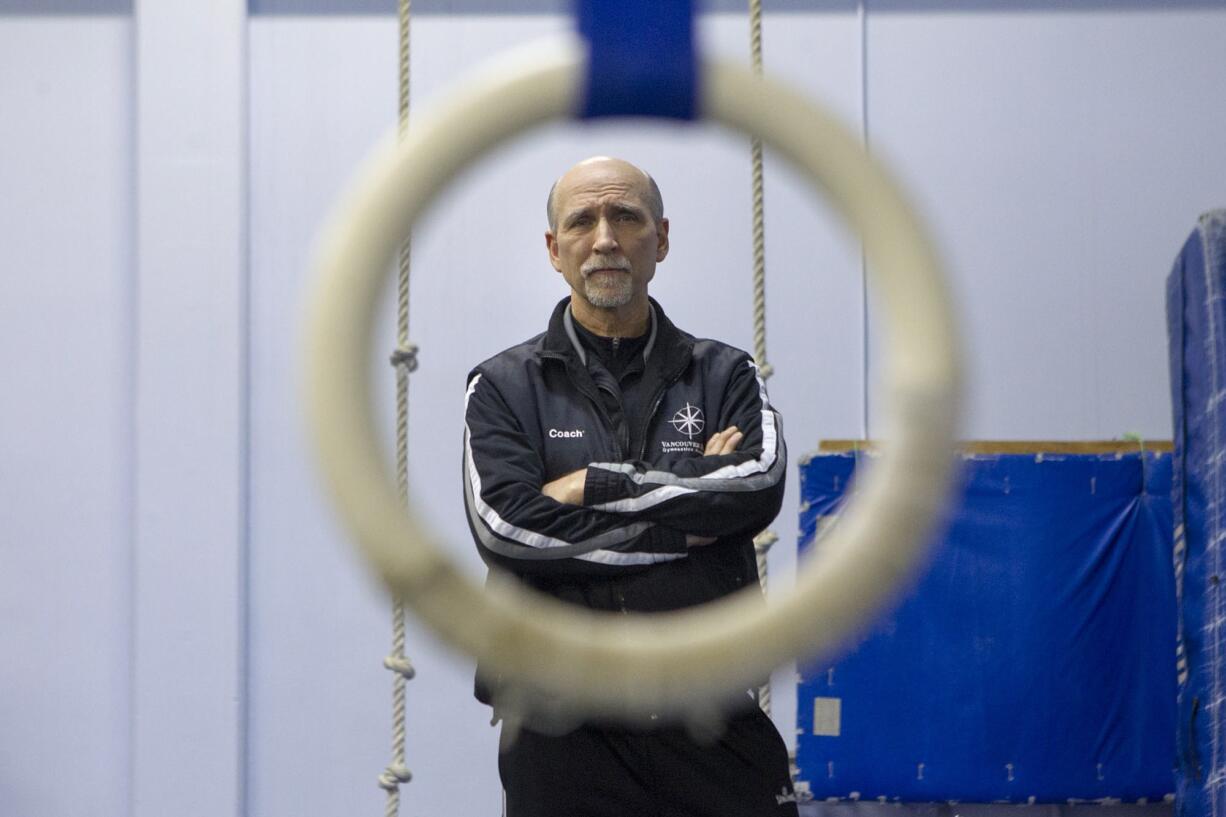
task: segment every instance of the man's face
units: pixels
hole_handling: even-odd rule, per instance
[[[646,303],[647,287],[654,275],[656,265],[668,252],[668,219],[655,220],[648,205],[648,182],[641,172],[632,166],[614,159],[582,163],[560,179],[554,193],[556,228],[545,235],[551,263],[563,276],[577,297],[598,308],[617,308],[639,300]]]

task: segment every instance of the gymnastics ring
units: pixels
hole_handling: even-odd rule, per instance
[[[465,166],[508,138],[577,110],[586,51],[578,37],[571,36],[510,51],[477,70],[435,110],[420,115],[399,145],[392,136],[369,158],[321,237],[308,319],[308,403],[318,452],[344,521],[385,582],[439,636],[509,681],[516,705],[571,717],[590,715],[640,721],[657,712],[704,726],[778,665],[838,648],[914,568],[950,481],[959,391],[959,367],[953,315],[934,251],[894,184],[835,119],[792,90],[728,61],[703,61],[701,109],[706,116],[747,133],[755,133],[810,178],[863,239],[874,286],[888,317],[885,341],[888,391],[886,429],[879,459],[860,482],[853,503],[797,578],[795,590],[764,602],[754,588],[691,610],[651,615],[610,615],[570,606],[502,580],[483,587],[463,574],[399,499],[378,437],[371,395],[375,316],[383,283],[400,240],[438,194]]]

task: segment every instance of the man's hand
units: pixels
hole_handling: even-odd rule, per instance
[[[738,430],[736,426],[731,426],[715,434],[706,441],[704,456],[722,455],[733,453],[743,438],[743,433]],[[699,547],[711,544],[716,541],[716,537],[709,537],[686,534],[686,547]]]
[[[561,503],[581,506],[584,502],[584,494],[586,478],[586,468],[582,468],[543,485],[541,491],[545,495]]]
[[[743,438],[743,433],[735,426],[731,426],[711,436],[706,442],[704,456],[723,455],[733,453]]]

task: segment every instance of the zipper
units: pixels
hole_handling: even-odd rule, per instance
[[[617,459],[623,459],[628,455],[629,443],[629,431],[628,424],[625,420],[624,409],[623,403],[623,419],[620,432],[615,429],[613,429],[618,438],[620,445]],[[620,402],[619,396],[611,390],[599,385],[596,387],[610,396],[616,401]],[[606,413],[607,422],[611,429],[613,425],[612,420]],[[603,403],[601,407],[603,410]]]
[[[609,438],[616,437],[616,432],[612,420],[605,409],[602,401],[597,393],[591,389],[570,371],[570,364],[563,360],[566,365],[568,377],[577,390],[587,398],[596,409],[599,417],[603,422],[603,426],[607,430]],[[622,458],[621,452],[614,449],[611,453],[611,459],[618,460]],[[616,439],[612,447],[616,446]]]
[[[655,415],[658,410],[667,387],[660,389],[655,397],[652,407],[646,418],[643,429],[642,444],[638,460],[645,461],[649,441],[648,438],[648,432]]]
[[[611,448],[611,458],[615,461],[620,460],[625,446],[617,444],[620,442],[619,436],[612,420],[598,395],[591,393],[580,387],[580,391],[585,395],[597,410],[599,416],[603,422],[603,425],[607,432],[607,437],[613,444]]]

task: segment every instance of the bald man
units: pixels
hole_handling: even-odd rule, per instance
[[[717,341],[696,338],[676,328],[647,292],[658,265],[669,253],[669,225],[659,188],[646,172],[618,158],[596,157],[577,164],[558,179],[548,196],[545,240],[549,261],[568,286],[570,294],[556,305],[546,331],[481,363],[469,375],[466,397],[464,490],[470,526],[482,558],[539,591],[592,610],[658,613],[702,604],[747,587],[759,593],[753,537],[775,518],[782,500],[786,460],[781,423],[750,355]],[[649,729],[592,722],[561,734],[530,723],[498,758],[508,817],[777,817],[797,815],[785,747],[778,733],[747,692],[744,707],[730,716],[719,739],[699,742],[661,713]],[[496,701],[500,681],[478,670],[477,696],[486,703]]]

